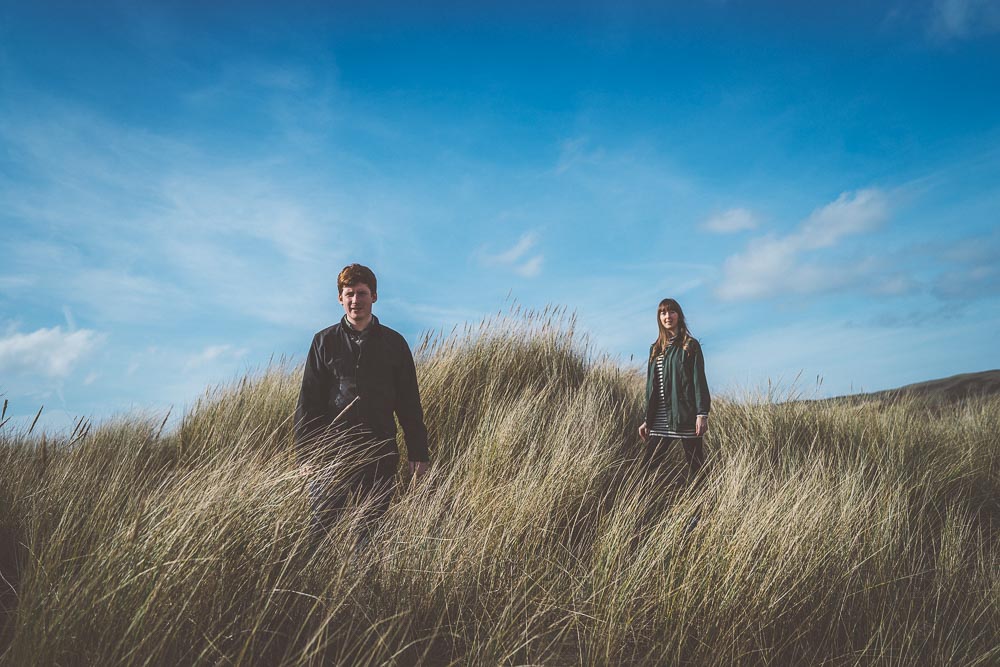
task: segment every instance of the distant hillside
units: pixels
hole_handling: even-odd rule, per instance
[[[944,403],[952,403],[971,397],[992,395],[1000,393],[1000,369],[972,373],[960,374],[944,378],[906,385],[898,388],[876,392],[837,397],[835,400],[865,401],[869,400],[884,401],[893,401],[902,398],[917,398]]]

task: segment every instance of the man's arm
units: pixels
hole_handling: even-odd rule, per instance
[[[330,379],[329,372],[322,360],[320,334],[315,334],[305,363],[301,387],[295,417],[295,443],[296,455],[300,462],[303,462],[315,435],[325,427],[325,408],[330,390]]]
[[[411,462],[411,470],[418,472],[412,464],[429,462],[427,435],[419,394],[414,361],[410,350],[404,339],[400,337],[402,361],[395,378],[396,402],[395,412],[403,429],[409,461]]]

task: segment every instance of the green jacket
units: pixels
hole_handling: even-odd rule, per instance
[[[704,369],[704,358],[700,344],[692,338],[686,351],[680,346],[668,345],[663,358],[662,375],[665,379],[669,392],[666,397],[671,429],[678,431],[694,430],[697,415],[702,414],[706,415],[710,412],[711,399]],[[654,360],[650,358],[647,369],[646,400],[646,423],[651,425],[659,396],[654,396],[655,383]]]

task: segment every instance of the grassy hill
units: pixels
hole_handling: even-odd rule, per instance
[[[852,395],[839,398],[857,401],[873,400],[878,401],[894,401],[902,399],[917,399],[934,403],[950,404],[966,400],[994,396],[1000,393],[1000,370],[988,370],[983,372],[960,374],[944,378],[906,385],[895,389]]]
[[[110,664],[436,664],[895,664],[985,665],[1000,662],[1000,397],[981,397],[953,404],[936,419],[910,398],[884,406],[865,403],[716,401],[708,445],[712,463],[701,485],[685,484],[679,451],[673,478],[652,479],[636,466],[643,378],[592,355],[562,317],[545,315],[490,322],[420,346],[417,366],[435,458],[434,472],[417,487],[405,481],[370,550],[352,553],[354,513],[344,517],[336,535],[316,551],[306,538],[308,511],[304,487],[291,456],[290,419],[299,383],[296,368],[273,367],[226,387],[210,389],[174,432],[159,433],[160,419],[137,415],[97,425],[78,442],[54,442],[7,429],[0,431],[0,532],[9,554],[0,563],[17,596],[7,593],[0,637],[0,665]],[[690,535],[683,529],[696,511],[703,519]]]

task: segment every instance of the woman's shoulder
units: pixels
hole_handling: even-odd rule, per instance
[[[687,351],[692,352],[700,351],[701,347],[700,343],[697,339],[693,337],[689,337],[684,347]]]

